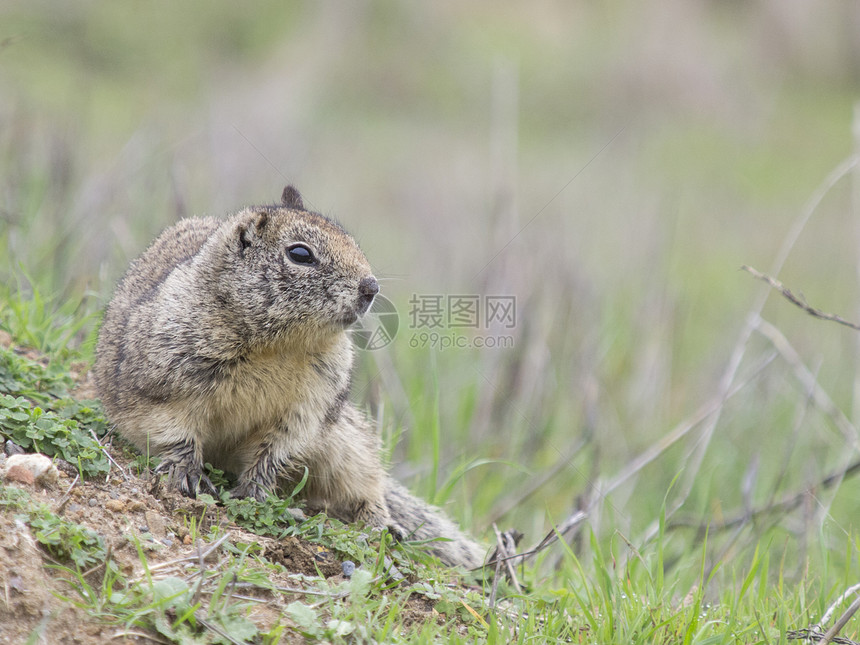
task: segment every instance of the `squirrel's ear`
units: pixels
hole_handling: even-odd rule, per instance
[[[298,190],[293,185],[289,185],[284,188],[282,195],[282,205],[293,210],[305,210],[301,196]]]
[[[267,212],[263,211],[254,214],[252,218],[239,225],[239,235],[240,249],[242,252],[249,247],[257,240],[261,238],[263,231],[267,224],[269,216]]]

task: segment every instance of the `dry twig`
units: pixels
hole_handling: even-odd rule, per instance
[[[860,447],[860,432],[851,422],[818,383],[814,375],[803,362],[799,355],[779,329],[757,316],[753,323],[755,330],[768,339],[774,347],[793,369],[796,377],[803,386],[809,397],[816,406],[829,417],[845,438],[849,442],[856,448]]]
[[[113,458],[107,448],[91,428],[89,430],[90,434],[94,440],[99,446],[111,464],[112,463],[117,469],[125,482],[129,481],[129,477],[125,471]]]
[[[516,550],[517,544],[522,537],[521,533],[513,531],[500,532],[495,523],[492,526],[497,539],[497,547],[495,553],[490,559],[491,563],[494,559],[497,563],[496,574],[493,585],[493,594],[490,600],[494,600],[499,571],[499,566],[504,563],[506,570],[506,574],[509,580],[514,587],[517,593],[523,593],[519,583],[510,557],[516,555]]]
[[[851,618],[860,608],[860,596],[858,596],[845,612],[840,617],[832,627],[828,629],[819,641],[817,645],[827,645],[833,641],[834,639]]]
[[[796,508],[817,488],[829,488],[841,482],[845,479],[860,472],[860,461],[856,461],[846,467],[830,474],[800,491],[788,494],[777,501],[745,511],[735,516],[718,523],[712,523],[689,522],[682,519],[673,520],[667,524],[667,529],[679,528],[683,527],[694,528],[701,532],[707,531],[711,533],[739,526],[762,515],[773,512],[783,515],[787,512]]]
[[[582,523],[589,516],[583,511],[577,510],[570,516],[556,529],[551,530],[536,546],[526,551],[517,554],[499,558],[498,559],[504,561],[524,561],[535,555],[552,544],[560,538],[565,536]],[[492,559],[486,566],[495,562]]]
[[[816,640],[817,645],[827,645],[832,642],[841,645],[860,645],[856,642],[847,638],[839,637],[838,634],[860,607],[860,584],[856,584],[843,592],[840,596],[827,610],[817,624],[809,628],[798,630],[792,630],[787,633],[788,640]],[[858,595],[846,611],[840,617],[833,626],[825,632],[821,631],[823,625],[829,622],[837,607],[853,594]]]
[[[841,594],[839,598],[828,608],[817,625],[819,628],[823,625],[829,622],[830,619],[838,606],[842,604],[845,600],[853,594],[860,592],[860,583],[858,583],[849,588]]]
[[[208,546],[201,554],[198,542],[198,547],[195,553],[173,560],[154,564],[148,567],[150,572],[165,568],[167,568],[187,562],[200,561],[201,559],[205,560],[222,545],[225,541],[229,539],[231,535],[230,533],[225,533],[217,540]]]
[[[133,637],[137,639],[144,639],[162,645],[170,645],[170,641],[161,638],[145,632],[125,629],[118,631],[113,634],[112,641],[121,638],[129,638]]]
[[[70,498],[71,493],[80,480],[80,473],[75,478],[58,504],[55,513],[58,514],[62,514],[63,511]]]
[[[233,645],[244,645],[245,641],[238,641],[219,627],[208,620],[208,618],[197,616],[197,621],[204,627],[222,638],[227,640]]]
[[[838,315],[828,313],[813,307],[808,304],[803,294],[797,295],[785,286],[781,282],[770,276],[760,272],[750,266],[744,265],[740,268],[749,273],[758,279],[763,281],[778,291],[790,302],[812,316],[821,319],[835,322],[851,328],[860,331],[860,325],[847,320]]]
[[[790,630],[786,632],[787,640],[806,640],[811,641],[815,639],[818,643],[825,634],[815,627],[796,630]],[[840,645],[860,645],[860,643],[846,638],[835,636],[828,642]]]

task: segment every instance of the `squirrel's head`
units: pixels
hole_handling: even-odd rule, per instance
[[[366,258],[353,238],[337,223],[319,214],[305,210],[301,197],[295,188],[288,186],[284,191],[281,205],[247,208],[233,217],[227,231],[230,260],[228,270],[221,275],[222,288],[241,303],[239,309],[247,314],[246,322],[256,334],[319,336],[342,332],[368,310],[380,287]]]

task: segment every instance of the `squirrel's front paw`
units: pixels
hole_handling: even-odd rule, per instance
[[[188,497],[194,498],[199,493],[206,493],[212,495],[217,495],[217,490],[208,477],[202,472],[202,468],[186,460],[175,460],[165,457],[155,469],[155,474],[166,474],[168,488],[176,490]]]
[[[245,480],[240,480],[236,487],[235,486],[230,492],[232,498],[252,498],[262,502],[266,500],[270,493],[270,491],[255,481],[247,479]]]

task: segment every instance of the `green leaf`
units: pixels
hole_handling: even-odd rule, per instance
[[[286,612],[290,618],[294,621],[303,633],[310,636],[316,636],[320,634],[320,627],[317,612],[311,608],[298,601],[294,601],[286,607]]]
[[[363,597],[368,593],[373,576],[369,570],[361,568],[355,570],[348,584],[348,586],[351,596],[356,597]]]
[[[341,637],[351,635],[355,630],[355,625],[348,621],[333,619],[326,624],[326,632],[329,637]]]
[[[257,636],[258,630],[254,623],[241,616],[223,616],[218,621],[223,631],[235,641],[242,642],[249,642]]]
[[[161,601],[178,597],[181,595],[189,592],[188,584],[180,578],[173,576],[172,576],[155,581],[152,586],[153,597],[157,601]]]

